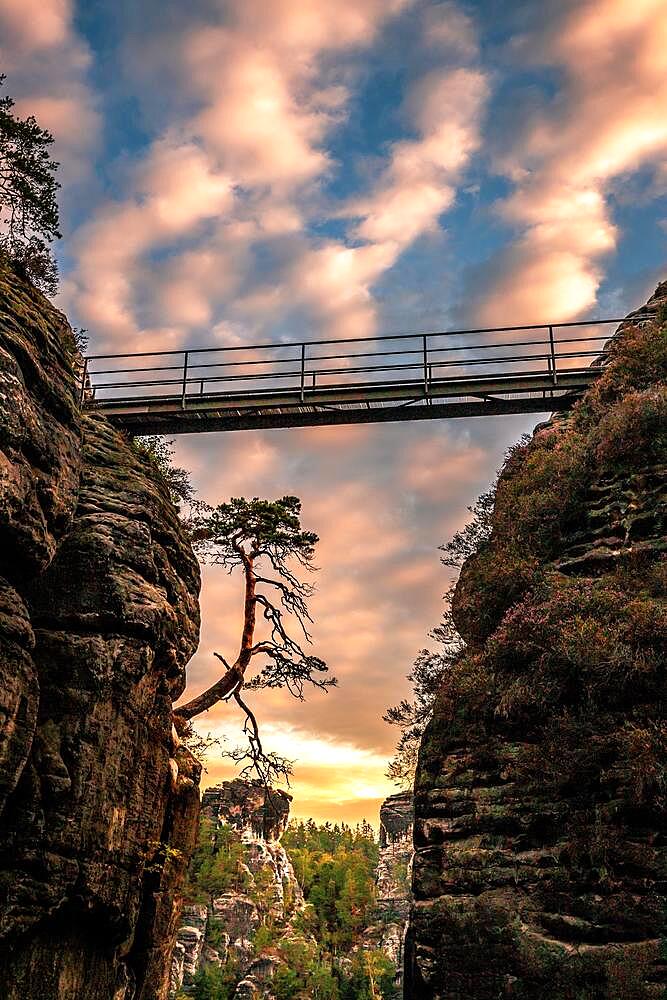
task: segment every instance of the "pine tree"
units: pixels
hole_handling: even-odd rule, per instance
[[[56,193],[59,185],[54,176],[59,165],[50,158],[49,148],[54,140],[52,135],[38,125],[33,115],[23,119],[13,113],[15,103],[9,95],[0,98],[0,251],[16,268],[24,271],[37,287],[52,295],[57,292],[57,267],[49,245],[53,240],[61,237]],[[0,85],[4,84],[5,76],[0,74]]]

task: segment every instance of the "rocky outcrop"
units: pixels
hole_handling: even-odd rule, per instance
[[[241,779],[235,779],[207,789],[202,796],[202,817],[231,827],[244,839],[248,841],[274,842],[279,840],[288,825],[291,796],[282,790],[268,789],[258,780],[249,781]]]
[[[565,417],[546,424],[511,453],[500,477],[490,525],[480,525],[478,552],[464,564],[451,608],[466,647],[447,673],[421,747],[415,790],[413,905],[407,944],[406,995],[426,1000],[659,1000],[667,984],[667,967],[660,943],[665,933],[665,654],[667,631],[665,595],[667,410],[667,283],[607,346],[602,376]]]
[[[179,926],[173,952],[170,981],[170,992],[175,994],[179,990],[183,983],[191,983],[194,978],[202,960],[202,954],[206,946],[205,938],[208,919],[208,908],[206,904],[195,904],[182,907]]]
[[[267,789],[261,782],[235,779],[206,790],[203,795],[201,817],[210,830],[214,851],[226,849],[216,843],[220,829],[233,832],[232,843],[243,845],[238,867],[238,885],[225,892],[210,895],[207,902],[186,907],[177,938],[172,967],[172,993],[189,991],[199,970],[211,965],[223,966],[228,963],[236,970],[238,980],[236,998],[269,996],[272,973],[282,962],[273,954],[257,953],[255,938],[259,927],[268,925],[279,928],[281,934],[290,935],[290,919],[304,907],[303,894],[290,861],[279,839],[288,824],[291,796],[281,790]]]
[[[0,979],[6,1000],[78,1000],[107,997],[117,1000],[159,1000],[168,991],[169,955],[175,932],[174,904],[197,828],[199,767],[172,732],[172,703],[185,687],[185,666],[198,641],[198,566],[166,489],[145,457],[99,416],[82,416],[78,403],[78,353],[67,321],[40,294],[5,268],[0,268],[0,715],[3,723],[0,741]]]
[[[380,810],[380,831],[378,864],[376,876],[376,898],[377,920],[364,934],[362,948],[380,948],[395,966],[398,995],[401,995],[404,960],[404,942],[411,900],[410,880],[413,849],[413,829],[414,811],[412,791],[403,791],[388,797],[382,804]]]
[[[283,964],[282,960],[276,956],[268,955],[263,955],[251,963],[243,979],[237,985],[234,995],[234,1000],[275,1000],[271,984],[276,972]]]

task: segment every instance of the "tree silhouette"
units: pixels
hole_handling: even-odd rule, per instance
[[[233,698],[245,714],[244,731],[248,738],[248,747],[227,752],[238,763],[247,761],[244,773],[254,772],[268,784],[277,777],[288,778],[292,768],[288,761],[264,751],[255,714],[241,695],[241,691],[283,687],[301,701],[307,684],[325,690],[336,683],[335,678],[324,678],[327,668],[323,660],[306,652],[303,645],[312,642],[308,627],[312,621],[307,604],[314,587],[296,576],[297,568],[312,571],[317,534],[302,529],[300,523],[301,501],[291,495],[277,500],[235,498],[194,519],[192,537],[202,559],[225,567],[231,573],[240,568],[244,579],[244,610],[238,654],[232,663],[219,653],[213,654],[224,664],[225,672],[208,689],[175,710],[176,721],[183,729],[188,722],[220,701]],[[266,634],[257,640],[258,623]]]
[[[14,102],[10,96],[0,97],[0,249],[15,265],[19,265],[36,285],[52,295],[57,291],[57,268],[48,243],[61,236],[59,229],[59,216],[56,195],[59,185],[55,179],[58,164],[50,159],[49,148],[54,140],[49,132],[40,128],[33,115],[22,120],[13,113]],[[0,85],[4,84],[5,76],[0,74]]]

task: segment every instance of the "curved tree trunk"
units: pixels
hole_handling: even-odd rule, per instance
[[[222,677],[206,690],[185,704],[175,709],[174,714],[178,719],[189,720],[209,709],[215,704],[234,692],[243,680],[246,671],[251,659],[256,621],[256,579],[252,558],[244,553],[242,557],[245,577],[244,622],[238,657]]]

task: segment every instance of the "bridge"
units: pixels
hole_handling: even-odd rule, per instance
[[[147,435],[461,417],[550,412],[564,409],[600,375],[604,344],[620,320],[614,319],[535,326],[520,326],[355,338],[87,356],[81,382],[81,400],[85,409],[101,411],[111,422],[134,435]]]

